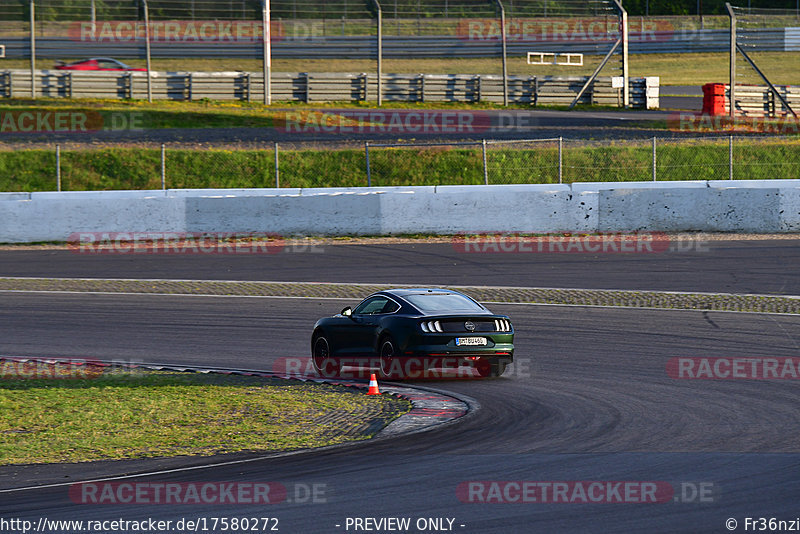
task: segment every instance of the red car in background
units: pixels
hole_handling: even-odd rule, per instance
[[[62,62],[54,67],[59,70],[103,71],[133,71],[146,72],[146,68],[134,68],[112,58],[98,57],[73,62],[65,64]]]

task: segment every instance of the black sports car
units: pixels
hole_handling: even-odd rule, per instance
[[[320,375],[328,377],[353,377],[352,370],[378,372],[385,378],[434,378],[448,376],[496,377],[502,375],[506,367],[513,359],[513,326],[507,316],[494,314],[470,297],[452,290],[420,288],[384,290],[370,295],[354,308],[346,307],[339,314],[321,319],[315,324],[311,340],[313,366]]]

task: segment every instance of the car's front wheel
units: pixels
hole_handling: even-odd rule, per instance
[[[314,339],[312,353],[312,360],[315,369],[320,376],[327,378],[339,377],[339,366],[337,361],[331,357],[329,343],[326,337],[320,335]]]

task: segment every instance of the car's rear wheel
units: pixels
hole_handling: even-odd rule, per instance
[[[379,350],[381,370],[381,374],[383,378],[397,379],[402,378],[402,373],[398,364],[396,348],[394,340],[391,337],[387,336],[382,338],[379,344]]]
[[[331,357],[329,343],[326,337],[320,335],[315,338],[312,347],[312,360],[316,371],[321,377],[331,378],[339,376],[339,365],[337,361]]]

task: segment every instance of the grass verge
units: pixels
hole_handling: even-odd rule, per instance
[[[149,103],[143,100],[120,100],[39,98],[35,100],[27,98],[0,99],[0,141],[14,142],[15,138],[2,135],[17,133],[31,127],[30,119],[20,120],[19,113],[32,113],[37,119],[55,113],[61,113],[67,120],[57,127],[54,118],[40,119],[56,131],[71,131],[75,133],[83,133],[98,130],[159,129],[172,128],[280,128],[289,123],[293,125],[299,118],[297,114],[307,112],[318,120],[324,119],[312,110],[320,110],[328,115],[327,120],[344,120],[334,111],[339,109],[358,110],[378,109],[373,102],[282,102],[270,107],[254,102],[197,100],[192,102],[160,100]],[[566,110],[568,106],[541,106],[534,108],[526,104],[511,104],[507,108],[499,104],[488,102],[469,103],[463,102],[385,102],[381,109],[446,110],[474,110],[533,109]],[[610,111],[625,111],[615,107],[603,106],[590,106],[582,104],[577,106],[575,110]],[[79,114],[74,129],[70,126],[73,119],[66,114]]]
[[[372,186],[472,184],[484,184],[483,160],[480,146],[470,147],[429,147],[374,149],[370,151]],[[168,149],[166,153],[166,184],[168,188],[208,188],[275,187],[274,152],[270,150],[206,150]],[[69,190],[160,189],[160,150],[141,148],[107,148],[96,150],[61,151],[62,189]],[[574,141],[565,143],[563,155],[563,182],[652,181],[652,144],[648,141],[590,143]],[[280,150],[280,187],[341,187],[366,185],[365,156],[362,149],[308,150]],[[664,141],[658,146],[656,172],[659,181],[686,180],[725,180],[729,178],[729,147],[727,138]],[[734,179],[796,179],[800,174],[800,137],[759,139],[736,139],[734,143]],[[558,183],[558,150],[555,144],[521,144],[513,148],[491,147],[487,154],[489,183],[497,184],[526,183]],[[15,192],[47,191],[56,189],[55,151],[37,150],[0,151],[0,191]]]
[[[0,361],[0,403],[4,408],[0,413],[0,465],[124,459],[188,455],[207,455],[247,451],[275,451],[324,446],[370,437],[391,420],[409,410],[409,402],[389,396],[367,396],[361,391],[321,384],[297,383],[246,376],[180,373],[174,372],[104,373],[67,379],[14,379],[14,363]]]

